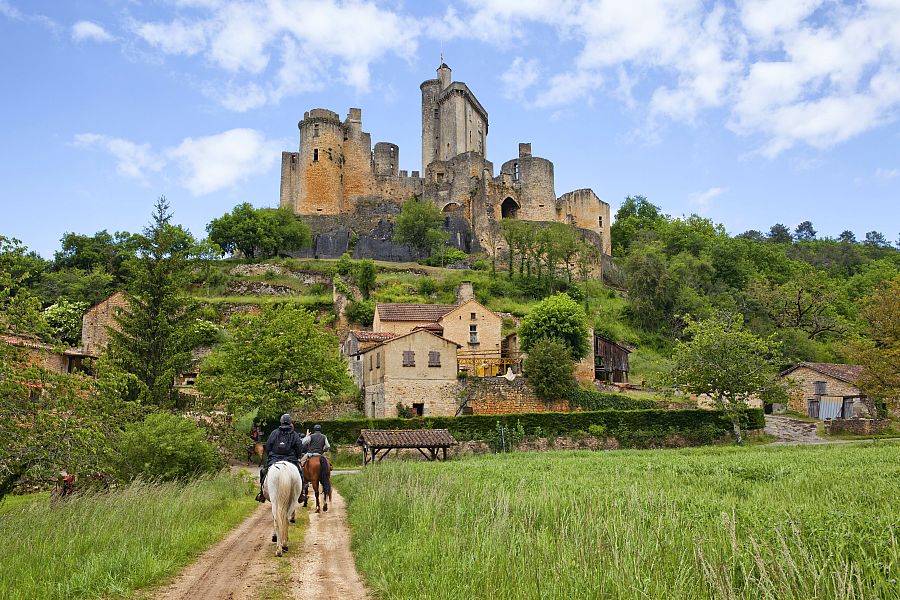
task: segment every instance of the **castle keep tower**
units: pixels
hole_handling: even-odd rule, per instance
[[[464,152],[476,152],[482,156],[486,156],[486,138],[488,131],[488,114],[466,84],[461,82],[452,82],[452,72],[448,65],[443,62],[437,70],[437,78],[423,82],[420,86],[422,94],[422,171],[426,171],[429,164],[436,160],[447,161]]]

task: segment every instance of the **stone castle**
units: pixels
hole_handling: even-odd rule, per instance
[[[443,62],[437,70],[437,78],[424,81],[420,86],[422,98],[422,172],[399,170],[399,146],[388,142],[377,142],[372,149],[371,135],[362,129],[361,108],[352,108],[343,122],[336,113],[326,109],[310,109],[299,123],[300,137],[299,152],[282,152],[280,206],[288,208],[312,225],[317,238],[310,255],[325,258],[351,250],[357,256],[407,261],[409,250],[396,247],[390,240],[400,205],[412,196],[431,201],[445,214],[445,226],[451,233],[451,244],[465,251],[503,250],[497,223],[502,219],[568,223],[579,228],[584,238],[596,246],[602,255],[610,255],[610,207],[590,189],[579,189],[556,197],[553,162],[531,154],[531,143],[520,143],[518,157],[503,163],[497,176],[487,156],[488,113],[465,83],[452,81],[450,68]]]

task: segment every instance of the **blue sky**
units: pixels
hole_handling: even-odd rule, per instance
[[[293,0],[98,0],[77,2],[0,0],[0,207],[0,235],[15,237],[49,258],[65,231],[138,230],[146,223],[156,196],[167,195],[179,221],[201,236],[208,221],[246,200],[257,206],[277,206],[280,152],[298,146],[297,122],[308,108],[327,107],[345,116],[349,107],[363,108],[363,127],[374,139],[400,144],[400,169],[420,170],[420,81],[433,77],[442,50],[456,80],[467,82],[489,113],[488,157],[496,166],[516,155],[518,142],[532,142],[534,154],[554,161],[557,194],[588,186],[616,209],[627,194],[642,194],[674,216],[696,212],[724,224],[731,233],[811,220],[821,236],[876,230],[897,241],[900,231],[900,0],[859,3],[815,0],[720,2],[685,0],[463,0],[456,2]]]

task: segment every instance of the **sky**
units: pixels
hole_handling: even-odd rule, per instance
[[[487,155],[496,167],[517,155],[518,142],[532,142],[533,153],[555,162],[556,194],[589,187],[616,210],[626,196],[641,194],[673,216],[696,213],[722,223],[730,233],[810,220],[822,238],[850,229],[859,238],[874,229],[897,241],[900,229],[900,0],[845,2],[821,0],[752,0],[723,2],[691,0],[537,0],[379,1],[365,0],[0,0],[0,235],[16,238],[49,259],[65,232],[138,231],[148,223],[155,198],[166,195],[179,222],[201,237],[208,222],[245,200],[258,207],[277,206],[281,152],[299,147],[297,123],[309,108],[329,108],[344,117],[350,107],[362,107],[363,127],[374,139],[400,145],[400,169],[421,170],[420,82],[433,78],[442,54],[455,80],[467,83],[490,115]]]

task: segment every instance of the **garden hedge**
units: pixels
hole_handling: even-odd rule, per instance
[[[319,421],[330,442],[338,444],[355,444],[361,429],[447,429],[459,441],[488,439],[495,434],[498,424],[512,428],[521,425],[527,435],[538,433],[545,436],[562,436],[588,432],[592,425],[603,427],[613,437],[628,438],[633,437],[656,438],[674,435],[679,435],[698,442],[710,441],[732,431],[731,422],[719,411],[697,409],[685,410],[609,410],[560,413],[550,412],[501,415],[469,415],[453,417],[436,416],[407,419],[396,418]],[[744,427],[748,429],[760,429],[765,425],[762,409],[749,409]],[[311,430],[314,422],[297,423],[297,431]]]

